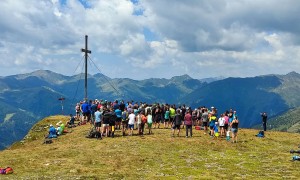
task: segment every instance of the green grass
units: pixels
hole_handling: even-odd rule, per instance
[[[257,130],[243,129],[239,129],[239,142],[233,144],[223,139],[215,140],[203,134],[203,131],[197,131],[193,129],[194,138],[185,138],[184,131],[181,132],[181,136],[173,138],[170,135],[171,131],[168,129],[153,129],[154,135],[136,136],[128,136],[122,137],[120,131],[116,132],[117,137],[113,138],[105,138],[102,140],[84,138],[90,128],[90,124],[74,128],[72,132],[62,136],[57,139],[51,144],[43,144],[43,136],[47,133],[46,125],[51,123],[54,124],[60,120],[66,121],[69,118],[61,116],[52,116],[41,121],[32,128],[27,137],[23,142],[16,143],[6,150],[0,152],[1,157],[0,162],[0,166],[9,166],[14,169],[14,173],[0,178],[19,179],[50,179],[54,177],[58,179],[167,179],[277,179],[298,179],[300,176],[299,168],[300,162],[290,162],[292,155],[288,153],[290,149],[296,149],[299,143],[299,134],[294,133],[274,132],[266,132],[266,138],[256,138]]]

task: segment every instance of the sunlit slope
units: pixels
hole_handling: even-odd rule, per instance
[[[169,129],[153,129],[154,135],[136,136],[130,136],[122,137],[117,130],[115,138],[105,138],[101,140],[84,138],[91,126],[85,125],[74,128],[72,132],[64,135],[55,140],[52,144],[43,144],[43,136],[48,132],[46,126],[51,123],[54,124],[61,120],[65,122],[69,118],[62,116],[53,116],[44,119],[36,124],[30,131],[24,141],[16,143],[8,149],[0,152],[1,157],[0,162],[0,166],[9,166],[14,169],[14,173],[6,177],[13,179],[51,178],[72,179],[76,178],[87,179],[104,179],[108,178],[115,179],[163,179],[167,178],[180,179],[197,179],[201,178],[208,179],[217,179],[221,178],[232,179],[233,177],[241,179],[276,179],[281,178],[296,179],[300,177],[299,166],[299,162],[290,162],[292,156],[288,150],[297,148],[300,139],[299,134],[294,133],[274,132],[267,132],[265,138],[256,138],[257,130],[239,129],[239,142],[233,144],[223,139],[213,139],[199,131],[193,130],[194,134],[193,138],[185,138],[183,131],[179,137],[171,138]]]

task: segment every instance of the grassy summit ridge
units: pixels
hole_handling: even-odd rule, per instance
[[[292,155],[288,153],[290,149],[296,149],[299,144],[299,134],[282,132],[266,132],[266,138],[256,138],[257,130],[243,129],[239,129],[239,142],[234,144],[228,142],[224,139],[214,140],[200,131],[193,130],[194,138],[185,138],[185,134],[182,131],[180,137],[171,138],[169,129],[153,129],[154,135],[136,136],[128,136],[124,137],[120,136],[121,132],[117,131],[115,139],[105,138],[102,140],[90,139],[84,138],[91,126],[85,125],[74,128],[72,132],[62,136],[57,139],[51,144],[43,144],[43,136],[48,132],[46,126],[51,123],[56,124],[59,120],[66,121],[69,117],[61,116],[51,116],[37,123],[30,131],[23,142],[16,143],[9,148],[0,152],[0,167],[10,166],[14,169],[14,173],[7,176],[1,176],[1,178],[20,179],[34,179],[38,178],[47,179],[108,179],[202,179],[217,179],[221,178],[230,179],[236,178],[241,179],[280,179],[284,178],[293,179],[297,179],[300,175],[299,168],[300,162],[290,162]]]

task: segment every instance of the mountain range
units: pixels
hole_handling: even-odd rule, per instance
[[[154,78],[142,80],[135,80],[127,78],[110,78],[102,74],[88,75],[88,99],[104,99],[112,101],[116,99],[139,101],[151,103],[157,102],[181,105],[184,104],[193,108],[201,106],[211,107],[212,106],[217,107],[219,114],[230,108],[237,110],[240,121],[240,126],[248,128],[260,123],[260,112],[267,111],[270,117],[275,116],[296,107],[300,107],[300,96],[298,92],[300,85],[300,74],[292,72],[285,75],[268,75],[244,78],[222,78],[194,79],[187,75],[176,76],[169,79],[161,78]],[[0,77],[0,149],[3,149],[14,142],[23,138],[31,127],[40,119],[49,115],[74,113],[74,107],[76,103],[83,99],[84,93],[84,75],[80,74],[72,76],[67,76],[46,70],[39,70],[31,73]],[[62,97],[66,99],[62,102],[57,99]]]

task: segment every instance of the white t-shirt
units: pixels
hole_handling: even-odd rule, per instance
[[[142,116],[140,114],[136,116],[137,118],[137,124],[141,124],[141,120]]]
[[[136,114],[132,113],[128,116],[129,119],[128,124],[132,124],[130,125],[134,124],[135,120],[135,115]]]
[[[218,120],[219,127],[220,126],[224,126],[225,124],[225,118],[224,117],[220,117]]]

